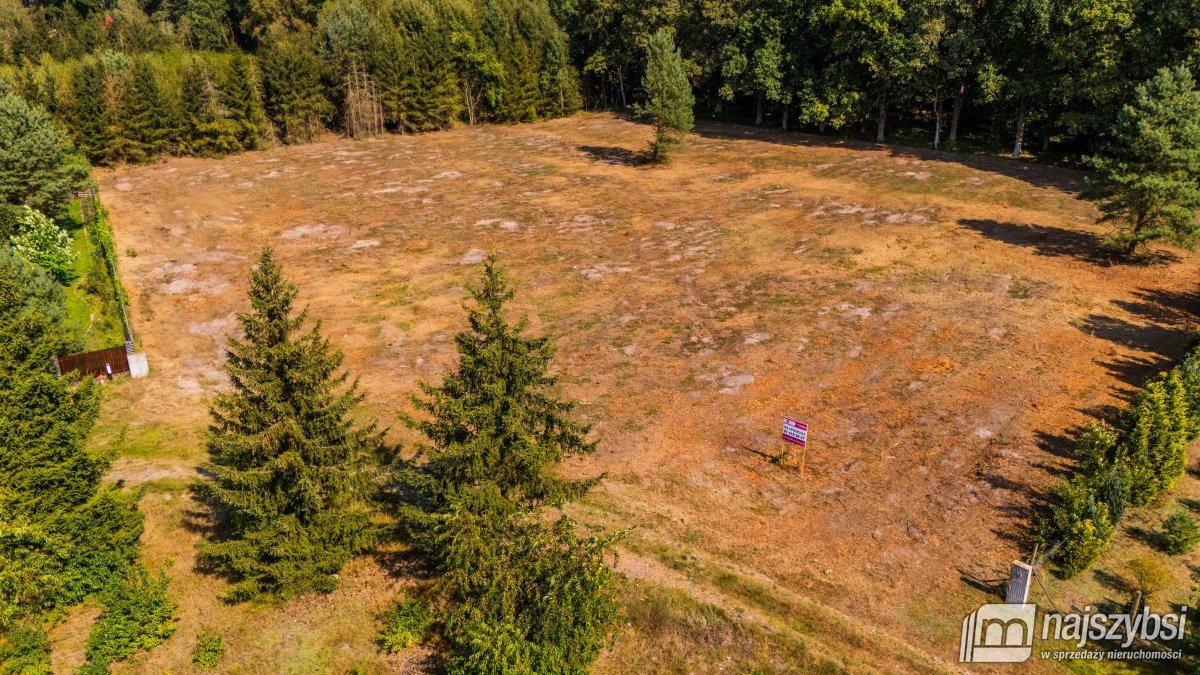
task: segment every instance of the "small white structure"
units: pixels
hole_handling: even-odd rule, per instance
[[[132,378],[146,377],[149,373],[148,361],[146,353],[142,352],[136,352],[128,355],[129,372]]]

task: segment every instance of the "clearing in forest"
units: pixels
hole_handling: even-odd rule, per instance
[[[632,601],[631,623],[599,665],[601,670],[716,670],[726,655],[756,650],[752,629],[732,628],[710,640],[696,624],[665,626],[685,596],[723,609],[704,621],[752,626],[803,645],[810,658],[827,658],[858,669],[947,670],[956,659],[961,618],[990,596],[983,589],[1026,550],[1030,507],[1069,462],[1063,435],[1179,355],[1195,323],[1197,260],[1187,254],[1150,267],[1119,264],[1098,255],[1094,209],[1077,197],[1081,175],[1014,162],[834,142],[708,124],[664,167],[634,162],[651,137],[649,128],[599,113],[522,126],[465,128],[439,134],[331,141],[213,160],[185,159],[101,172],[102,198],[109,208],[136,326],[153,370],[150,378],[116,384],[106,398],[100,443],[124,430],[128,449],[112,478],[156,486],[145,500],[147,558],[170,569],[183,613],[179,634],[134,665],[160,671],[184,665],[200,625],[226,625],[229,654],[244,668],[418,668],[422,656],[375,657],[373,617],[406,582],[403,571],[369,559],[351,565],[338,592],[276,608],[230,607],[219,603],[220,582],[191,570],[196,536],[182,486],[202,460],[207,399],[222,386],[222,348],[245,301],[248,265],[269,242],[367,393],[366,403],[408,453],[412,440],[394,419],[419,379],[435,379],[453,359],[452,335],[463,326],[464,281],[474,278],[486,252],[495,252],[519,285],[514,307],[529,314],[533,331],[557,336],[560,384],[601,439],[598,453],[570,470],[609,477],[576,511],[583,520],[614,528],[637,526],[623,543],[622,570],[674,594],[650,608]],[[810,423],[810,450],[773,464],[784,415]],[[1086,580],[1052,588],[1067,602],[1107,591]],[[1187,575],[1163,597],[1186,599]],[[786,668],[778,651],[749,658]],[[1125,556],[1130,543],[1120,540],[1110,555]]]

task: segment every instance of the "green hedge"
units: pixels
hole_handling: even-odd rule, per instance
[[[1196,438],[1200,426],[1200,343],[1194,338],[1179,365],[1152,378],[1114,425],[1094,421],[1078,437],[1075,450],[1080,462],[1080,473],[1060,483],[1053,491],[1054,503],[1050,516],[1039,527],[1041,542],[1045,545],[1059,544],[1053,558],[1063,576],[1070,578],[1090,568],[1103,552],[1127,506],[1144,506],[1171,489],[1186,470],[1188,442]]]

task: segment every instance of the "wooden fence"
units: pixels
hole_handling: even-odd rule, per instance
[[[122,346],[60,357],[55,360],[60,375],[75,371],[91,377],[106,376],[110,370],[113,376],[126,374],[130,373],[129,354],[132,350],[132,343],[127,343]]]

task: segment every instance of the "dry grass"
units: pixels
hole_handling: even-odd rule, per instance
[[[558,339],[561,382],[601,438],[600,452],[568,470],[610,477],[576,512],[593,523],[638,528],[634,554],[655,562],[628,571],[660,587],[682,587],[694,601],[716,605],[734,627],[688,651],[664,646],[635,622],[600,665],[609,671],[654,668],[657,651],[683,671],[728,655],[744,666],[785,667],[755,652],[796,653],[862,670],[916,670],[950,667],[961,617],[988,596],[981,588],[1027,550],[1029,508],[1064,465],[1062,434],[1179,354],[1195,321],[1195,257],[1154,266],[1120,265],[1096,255],[1095,212],[1076,197],[1079,175],[1049,169],[710,127],[665,167],[633,166],[623,159],[648,141],[648,130],[609,115],[588,115],[534,125],[464,129],[436,135],[327,142],[218,160],[185,159],[104,173],[100,178],[121,250],[139,251],[121,264],[153,372],[149,379],[116,385],[107,400],[101,442],[125,429],[133,451],[115,467],[115,477],[178,484],[201,458],[206,399],[222,386],[219,350],[244,302],[248,266],[262,244],[271,243],[365,388],[370,412],[390,424],[417,380],[434,378],[454,361],[451,336],[462,327],[463,287],[484,251],[496,252],[521,286],[515,308]],[[337,595],[270,608],[225,607],[216,600],[220,583],[190,571],[193,535],[183,530],[181,498],[148,497],[148,554],[169,567],[185,612],[181,632],[135,667],[185,671],[191,643],[205,621],[227,625],[229,662],[244,671],[401,667],[374,655],[372,617],[401,583],[368,560],[356,563]],[[813,443],[806,457],[772,464],[783,414],[809,421]],[[667,642],[684,646],[696,635],[682,618]],[[762,621],[746,623],[732,606],[749,607]]]

